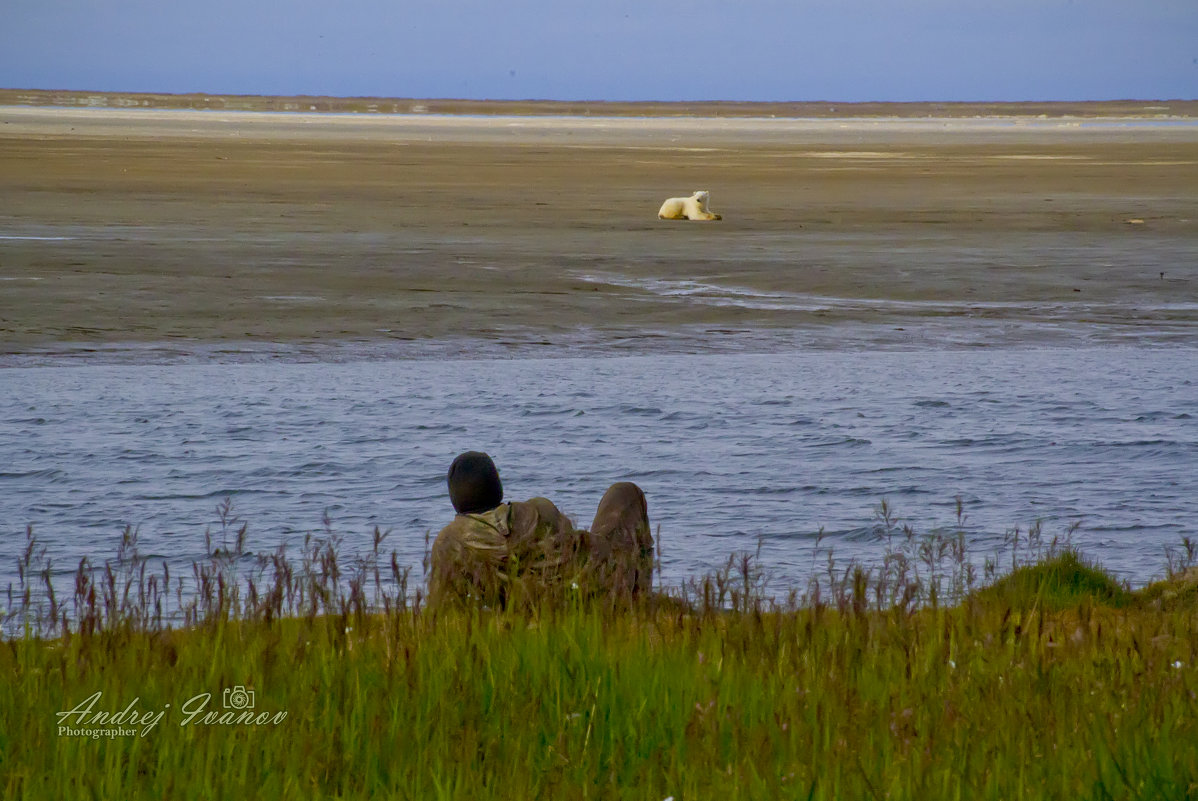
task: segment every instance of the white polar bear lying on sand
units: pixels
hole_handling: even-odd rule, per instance
[[[722,219],[721,215],[710,212],[707,208],[709,193],[705,190],[699,190],[689,197],[677,197],[667,199],[662,205],[658,213],[659,219],[715,220]]]

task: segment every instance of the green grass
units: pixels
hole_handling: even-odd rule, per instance
[[[481,610],[433,613],[398,591],[381,604],[363,602],[369,564],[338,568],[334,550],[317,544],[268,591],[257,585],[252,600],[232,583],[191,607],[189,626],[171,628],[137,610],[156,598],[136,570],[101,572],[97,583],[81,582],[82,602],[53,633],[0,641],[0,754],[0,798],[138,798],[685,799],[840,799],[1185,798],[1198,796],[1198,596],[1153,588],[1131,593],[1073,551],[1051,549],[988,586],[932,598],[930,570],[905,565],[906,590],[887,585],[896,572],[845,569],[824,585],[773,603],[764,597],[748,556],[676,593],[630,606],[602,603],[542,607],[520,614]],[[102,739],[58,734],[58,716],[98,691],[97,710],[164,714],[145,734]],[[239,685],[254,690],[254,712],[286,717],[263,725],[184,724],[186,707],[210,692],[209,710],[225,714],[221,692]],[[236,561],[217,556],[208,566],[214,587]]]
[[[1118,608],[1128,606],[1133,600],[1132,594],[1096,564],[1088,560],[1075,550],[1067,549],[1052,557],[1037,563],[1020,567],[977,593],[977,598],[988,602],[1014,606],[1031,602],[1052,610],[1064,610],[1084,603],[1099,604]]]

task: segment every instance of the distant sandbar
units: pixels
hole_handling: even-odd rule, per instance
[[[645,102],[439,99],[365,97],[229,95],[207,94],[124,93],[31,89],[0,89],[0,105],[112,108],[140,108],[333,113],[500,115],[700,117],[854,118],[952,118],[1003,117],[1090,118],[1101,117],[1176,118],[1198,118],[1198,100],[1147,100],[1035,102],[746,102],[724,101],[682,102]]]

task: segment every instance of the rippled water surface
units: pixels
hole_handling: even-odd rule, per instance
[[[815,535],[821,528],[838,558],[879,559],[885,544],[873,512],[883,497],[920,531],[956,525],[956,497],[963,499],[967,532],[976,551],[994,550],[1007,530],[1042,520],[1049,536],[1080,522],[1073,541],[1135,584],[1162,573],[1165,547],[1193,533],[1198,466],[1198,348],[1124,348],[1112,346],[1077,349],[951,349],[877,353],[799,350],[753,355],[669,355],[579,359],[413,360],[317,363],[48,366],[2,370],[5,391],[0,399],[0,588],[15,580],[15,562],[30,523],[60,570],[111,557],[125,525],[139,527],[142,549],[185,567],[204,554],[204,529],[218,530],[216,507],[226,496],[249,527],[249,546],[261,552],[321,530],[325,511],[348,552],[367,548],[374,525],[392,531],[387,544],[418,570],[426,539],[451,517],[443,476],[452,456],[465,449],[485,449],[497,459],[510,499],[545,494],[585,526],[608,482],[633,479],[645,488],[663,544],[665,578],[673,582],[718,565],[733,551],[761,548],[762,560],[780,581],[803,582],[813,568]]]

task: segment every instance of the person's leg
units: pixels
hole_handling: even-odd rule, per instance
[[[645,495],[635,483],[619,482],[609,488],[601,500],[590,530],[592,537],[592,558],[597,558],[606,563],[606,570],[613,589],[637,594],[651,591],[653,560],[653,540],[648,517]]]

